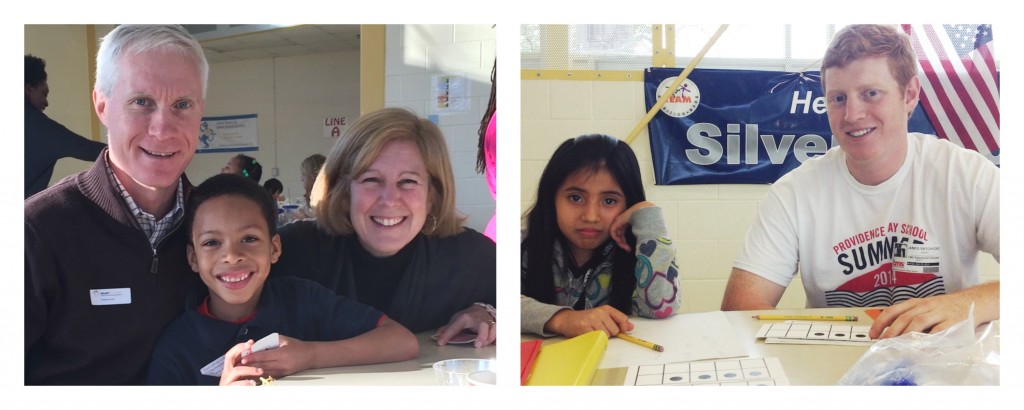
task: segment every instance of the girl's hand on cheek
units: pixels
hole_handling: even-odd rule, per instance
[[[655,206],[654,203],[647,201],[642,201],[637,203],[617,216],[612,222],[609,227],[609,232],[611,237],[619,247],[628,252],[632,251],[626,239],[626,230],[630,225],[631,215],[639,209]]]

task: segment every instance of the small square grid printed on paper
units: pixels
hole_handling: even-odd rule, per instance
[[[646,386],[659,385],[694,386],[733,385],[743,386],[754,385],[788,385],[778,360],[774,358],[755,358],[753,359],[721,360],[710,362],[687,362],[637,366],[636,375],[628,385]]]

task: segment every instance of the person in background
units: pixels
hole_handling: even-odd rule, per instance
[[[527,213],[526,229],[521,245],[521,332],[549,336],[558,335],[573,337],[595,330],[601,330],[612,336],[634,329],[627,317],[632,314],[650,318],[665,318],[677,313],[681,304],[678,269],[675,260],[675,250],[669,238],[661,209],[646,199],[638,162],[631,148],[624,142],[609,136],[593,134],[565,140],[553,154],[541,175],[534,205]]]
[[[281,203],[283,199],[283,184],[277,178],[271,178],[264,183],[263,187],[271,196],[274,202],[275,214],[277,221],[277,226],[280,226],[288,222],[284,212],[281,208]]]
[[[476,169],[477,173],[485,173],[492,199],[496,199],[496,120],[496,59],[492,69],[491,80],[492,84],[488,106],[483,117],[478,133],[479,137]],[[496,214],[493,214],[483,234],[496,242]]]
[[[107,144],[91,140],[76,134],[47,116],[43,112],[48,106],[49,89],[44,59],[29,54],[24,57],[25,63],[25,199],[45,189],[51,179],[56,162],[61,158],[70,157],[87,161],[95,161]]]
[[[204,107],[208,68],[201,46],[184,28],[174,25],[120,25],[103,38],[98,51],[93,102],[96,114],[107,129],[109,145],[88,170],[69,177],[25,201],[25,385],[53,385],[142,384],[145,380],[145,369],[155,343],[164,327],[181,312],[187,290],[198,279],[190,271],[185,255],[188,238],[182,226],[185,201],[192,186],[183,173],[195,154]]]
[[[976,260],[981,250],[1000,260],[1000,220],[999,169],[982,155],[933,136],[908,132],[908,119],[920,99],[921,85],[917,75],[917,59],[908,36],[890,25],[850,25],[836,34],[822,61],[821,76],[830,128],[839,144],[824,155],[808,160],[773,184],[761,205],[733,267],[722,304],[722,310],[774,310],[790,281],[800,272],[809,307],[836,307],[887,306],[869,329],[870,338],[892,337],[909,332],[938,332],[966,319],[973,303],[976,324],[999,319],[999,282],[980,283]],[[924,262],[933,263],[939,259],[933,270],[917,269]]]
[[[292,212],[292,220],[312,219],[316,218],[315,203],[313,196],[313,190],[315,182],[321,172],[321,169],[326,160],[326,156],[319,154],[313,154],[303,160],[300,166],[300,177],[304,190],[302,200],[298,208]]]
[[[221,174],[209,178],[192,191],[187,205],[185,227],[191,240],[187,247],[187,257],[190,265],[205,285],[192,289],[185,302],[185,311],[166,328],[156,346],[148,370],[148,384],[174,385],[254,385],[257,378],[267,375],[278,378],[308,369],[400,361],[414,358],[419,350],[414,334],[375,309],[349,300],[311,281],[290,277],[267,278],[282,250],[277,232],[273,201],[269,194],[255,182],[234,174]],[[242,356],[251,349],[253,342],[271,334],[279,333],[279,347]],[[220,357],[226,357],[221,377],[202,375],[201,368]]]
[[[222,168],[221,173],[230,173],[244,176],[258,183],[260,181],[262,174],[262,165],[258,163],[255,158],[242,154],[238,154],[230,159],[228,163]]]
[[[270,194],[275,203],[275,204],[282,199],[282,194],[284,190],[283,183],[282,185],[281,181],[275,178],[271,178],[266,181],[263,186],[266,191]]]
[[[438,328],[437,343],[443,345],[463,331],[475,333],[474,345],[480,347],[494,342],[496,335],[496,254],[494,242],[477,232],[462,226],[464,219],[456,210],[455,184],[446,142],[439,128],[433,123],[405,109],[389,108],[364,115],[354,122],[335,143],[323,168],[325,193],[318,206],[316,221],[297,221],[281,228],[284,250],[278,264],[280,271],[314,280],[343,295],[379,309],[415,333]]]

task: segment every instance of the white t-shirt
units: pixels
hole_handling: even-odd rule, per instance
[[[980,282],[976,261],[979,250],[990,253],[999,261],[999,172],[996,166],[979,154],[930,135],[911,133],[908,137],[908,152],[905,162],[892,178],[876,186],[866,186],[856,181],[848,171],[845,152],[837,146],[821,156],[809,160],[777,181],[760,205],[756,219],[748,231],[744,246],[733,265],[785,287],[795,276],[799,267],[809,307],[844,306],[887,306],[906,299],[949,293],[976,285]],[[894,261],[893,254],[906,256]]]

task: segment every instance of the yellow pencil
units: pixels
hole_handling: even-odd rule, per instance
[[[857,316],[827,315],[756,315],[751,318],[762,320],[810,320],[833,321],[857,321],[859,320]]]
[[[652,349],[659,352],[664,352],[664,347],[626,334],[619,332],[616,336],[621,339]]]

